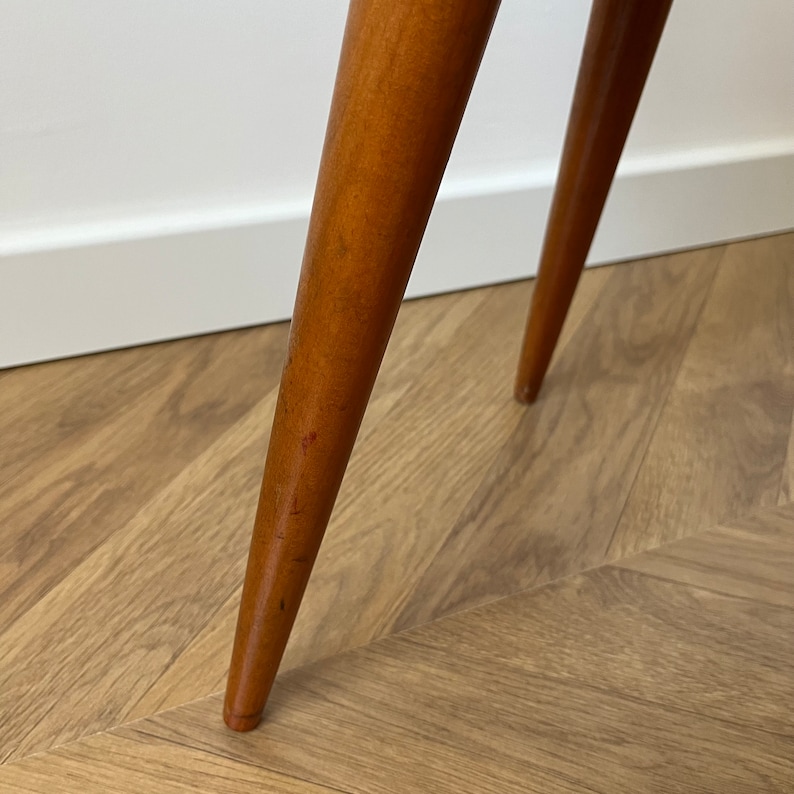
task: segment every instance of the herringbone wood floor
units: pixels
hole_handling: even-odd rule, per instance
[[[287,329],[276,325],[0,372],[0,792],[343,791],[794,792],[794,233],[587,271],[540,401],[527,410],[510,399],[511,378],[532,283],[504,285],[405,304],[264,724],[253,734],[233,735],[220,724],[220,700],[248,539]]]

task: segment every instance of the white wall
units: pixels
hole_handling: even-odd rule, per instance
[[[156,0],[0,0],[0,254],[0,366],[286,316],[297,272],[301,240],[316,171],[346,8],[344,0]],[[676,0],[624,158],[625,203],[634,212],[660,179],[675,173],[687,176],[668,185],[670,193],[700,191],[699,204],[722,201],[726,190],[763,193],[693,225],[690,212],[663,222],[669,232],[627,233],[643,221],[608,213],[598,236],[609,238],[595,258],[623,256],[794,225],[790,187],[794,152],[794,2],[783,0]],[[531,273],[562,137],[589,8],[586,0],[505,0],[443,186],[448,216],[433,219],[427,247],[440,253],[431,260],[424,252],[413,292],[425,292]],[[459,259],[442,251],[488,250],[491,261],[472,260],[461,283]],[[179,279],[190,279],[192,306],[180,320]],[[476,248],[492,241],[476,220],[497,225],[501,247]],[[112,302],[112,311],[92,313],[86,306]]]

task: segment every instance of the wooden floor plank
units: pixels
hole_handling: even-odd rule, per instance
[[[328,794],[333,790],[311,784],[254,766],[165,742],[142,741],[131,738],[102,734],[64,748],[0,767],[0,791],[17,794],[171,794],[189,792],[211,792],[215,794],[260,794],[267,791],[276,794]]]
[[[695,585],[722,593],[751,598],[769,603],[794,608],[794,503],[783,506],[760,511],[755,514],[697,534],[689,538],[613,563],[618,566],[683,583]]]
[[[606,567],[436,621],[279,677],[263,727],[248,735],[233,735],[219,722],[220,697],[211,697],[141,721],[119,731],[156,742],[166,741],[354,792],[418,791],[537,792],[782,792],[794,789],[794,661],[791,655],[794,609],[746,597],[736,597],[611,566]],[[730,536],[712,538],[713,559],[730,560]],[[787,569],[783,558],[780,569],[756,576],[779,582]]]
[[[402,628],[600,564],[631,486],[723,253],[719,247],[692,253],[683,261],[674,256],[625,268],[615,267],[600,297],[564,354],[559,357],[538,402],[519,419],[515,432],[505,440],[492,466],[481,474],[480,482],[457,515],[453,529],[413,591],[395,625]]]
[[[0,635],[0,747],[0,757],[18,757],[118,724],[168,665],[173,656],[196,635],[235,588],[242,575],[250,521],[261,472],[262,427],[274,408],[275,392],[189,465],[131,519]]]
[[[782,505],[794,501],[794,412],[792,418],[792,423],[785,463],[783,468],[778,503]]]
[[[2,384],[3,422],[0,451],[0,526],[2,533],[0,552],[0,631],[41,597],[132,516],[163,487],[276,386],[286,338],[285,329],[272,327],[165,344],[13,370]]]
[[[708,300],[610,546],[609,559],[619,559],[678,538],[682,532],[691,532],[778,503],[790,432],[794,399],[794,234],[730,244]]]
[[[225,687],[242,588],[240,583],[203,628],[197,630],[193,638],[173,656],[172,660],[152,682],[149,688],[130,709],[125,716],[125,720],[135,720],[171,708],[221,690]],[[306,600],[303,609],[312,609],[312,601]],[[282,669],[289,668],[285,663]]]
[[[438,296],[430,300],[408,301],[402,305],[359,432],[357,443],[361,443],[377,427],[379,423],[401,400],[408,391],[429,367],[434,367],[474,312],[487,300],[490,292],[487,288]]]

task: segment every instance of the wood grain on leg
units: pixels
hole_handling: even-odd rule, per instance
[[[536,399],[551,358],[584,264],[670,8],[672,0],[596,0],[591,14],[563,151],[560,171],[550,213],[537,281],[520,359],[515,389],[516,399],[529,404]]]
[[[498,6],[497,0],[396,4],[383,0],[354,0],[350,9],[305,254],[290,340],[252,541],[224,709],[226,724],[237,730],[249,730],[258,724],[325,530],[453,142]]]

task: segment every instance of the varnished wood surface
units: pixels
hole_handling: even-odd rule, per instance
[[[593,0],[560,165],[542,249],[537,280],[516,376],[515,393],[518,401],[534,403],[540,389],[584,265],[650,68],[673,0]]]
[[[626,614],[669,596],[651,589],[676,582],[668,615],[691,606],[695,613],[671,635],[656,632],[641,656],[622,657],[635,679],[655,677],[650,657],[709,636],[722,636],[732,676],[747,662],[755,704],[703,695],[717,661],[682,668],[689,688],[674,690],[669,670],[663,682],[666,694],[648,711],[633,711],[633,697],[608,697],[597,719],[618,725],[592,756],[569,750],[556,791],[617,791],[600,777],[624,756],[651,774],[662,750],[673,758],[690,744],[686,763],[755,769],[765,685],[784,703],[785,668],[761,631],[791,607],[792,560],[789,530],[792,444],[791,293],[794,235],[789,234],[585,272],[542,398],[526,412],[510,396],[511,371],[531,285],[513,284],[407,303],[403,308],[285,661],[294,669],[406,628],[610,562],[620,562],[597,592],[620,592]],[[0,757],[11,763],[0,777],[0,792],[24,790],[6,771],[25,776],[34,791],[68,790],[49,785],[73,762],[87,781],[100,749],[57,762],[31,755],[218,692],[223,685],[248,537],[286,337],[284,326],[273,326],[0,372],[0,420],[15,444],[0,446],[0,546],[4,551],[0,584],[15,599],[0,601]],[[415,742],[422,764],[407,763],[415,790],[431,790],[445,769],[454,782],[458,755],[479,749],[445,750],[442,731],[415,717],[413,743],[430,734],[442,736],[431,753]],[[551,753],[568,720],[598,737],[600,722],[578,722],[571,689],[560,695],[559,716],[536,688],[527,690],[550,734],[540,743]],[[194,756],[158,738],[144,768],[167,766],[162,791],[175,790]],[[727,611],[718,627],[695,620],[712,597],[722,603],[761,604],[756,628]],[[199,729],[221,738],[218,698],[179,711]],[[345,732],[333,740],[338,756],[364,758],[382,739]],[[573,620],[579,597],[565,585],[566,614],[588,642],[596,633],[598,598],[587,607],[590,622]],[[117,790],[159,790],[128,775],[121,744]],[[363,719],[361,706],[313,722],[332,734],[337,721]],[[466,789],[488,791],[502,772],[479,769]],[[682,791],[786,791],[793,786],[694,787]],[[478,713],[500,726],[512,714],[479,700]],[[580,650],[570,638],[552,664],[563,671]],[[395,790],[396,763],[377,773],[379,790]],[[789,730],[779,712],[770,712],[771,742]],[[234,779],[235,756],[225,748],[217,773]],[[749,744],[731,761],[736,734],[746,727]],[[293,692],[272,715],[280,721],[297,702]],[[617,730],[627,725],[661,725],[659,734]],[[318,682],[306,702],[334,700]],[[694,691],[704,724],[685,709]],[[484,685],[497,706],[505,701],[493,682]],[[575,694],[584,709],[592,692],[584,684]],[[503,743],[524,754],[527,746],[508,736]],[[793,635],[786,623],[776,627],[781,643]],[[620,622],[597,624],[621,638]],[[224,748],[255,741],[231,736]],[[770,780],[785,780],[779,759]],[[625,523],[631,500],[638,522]],[[344,792],[352,787],[309,778]],[[686,397],[686,411],[667,407]],[[631,624],[639,642],[647,627]],[[689,487],[678,466],[701,487]],[[736,421],[738,399],[748,409]],[[604,595],[604,611],[619,609]],[[691,457],[704,439],[703,458]],[[294,777],[294,766],[274,771]]]
[[[284,652],[337,497],[370,396],[498,8],[499,0],[459,0],[455,3],[409,5],[385,0],[353,0],[350,4],[304,254],[300,278],[243,587],[224,705],[224,718],[232,730],[249,731],[258,724]]]

